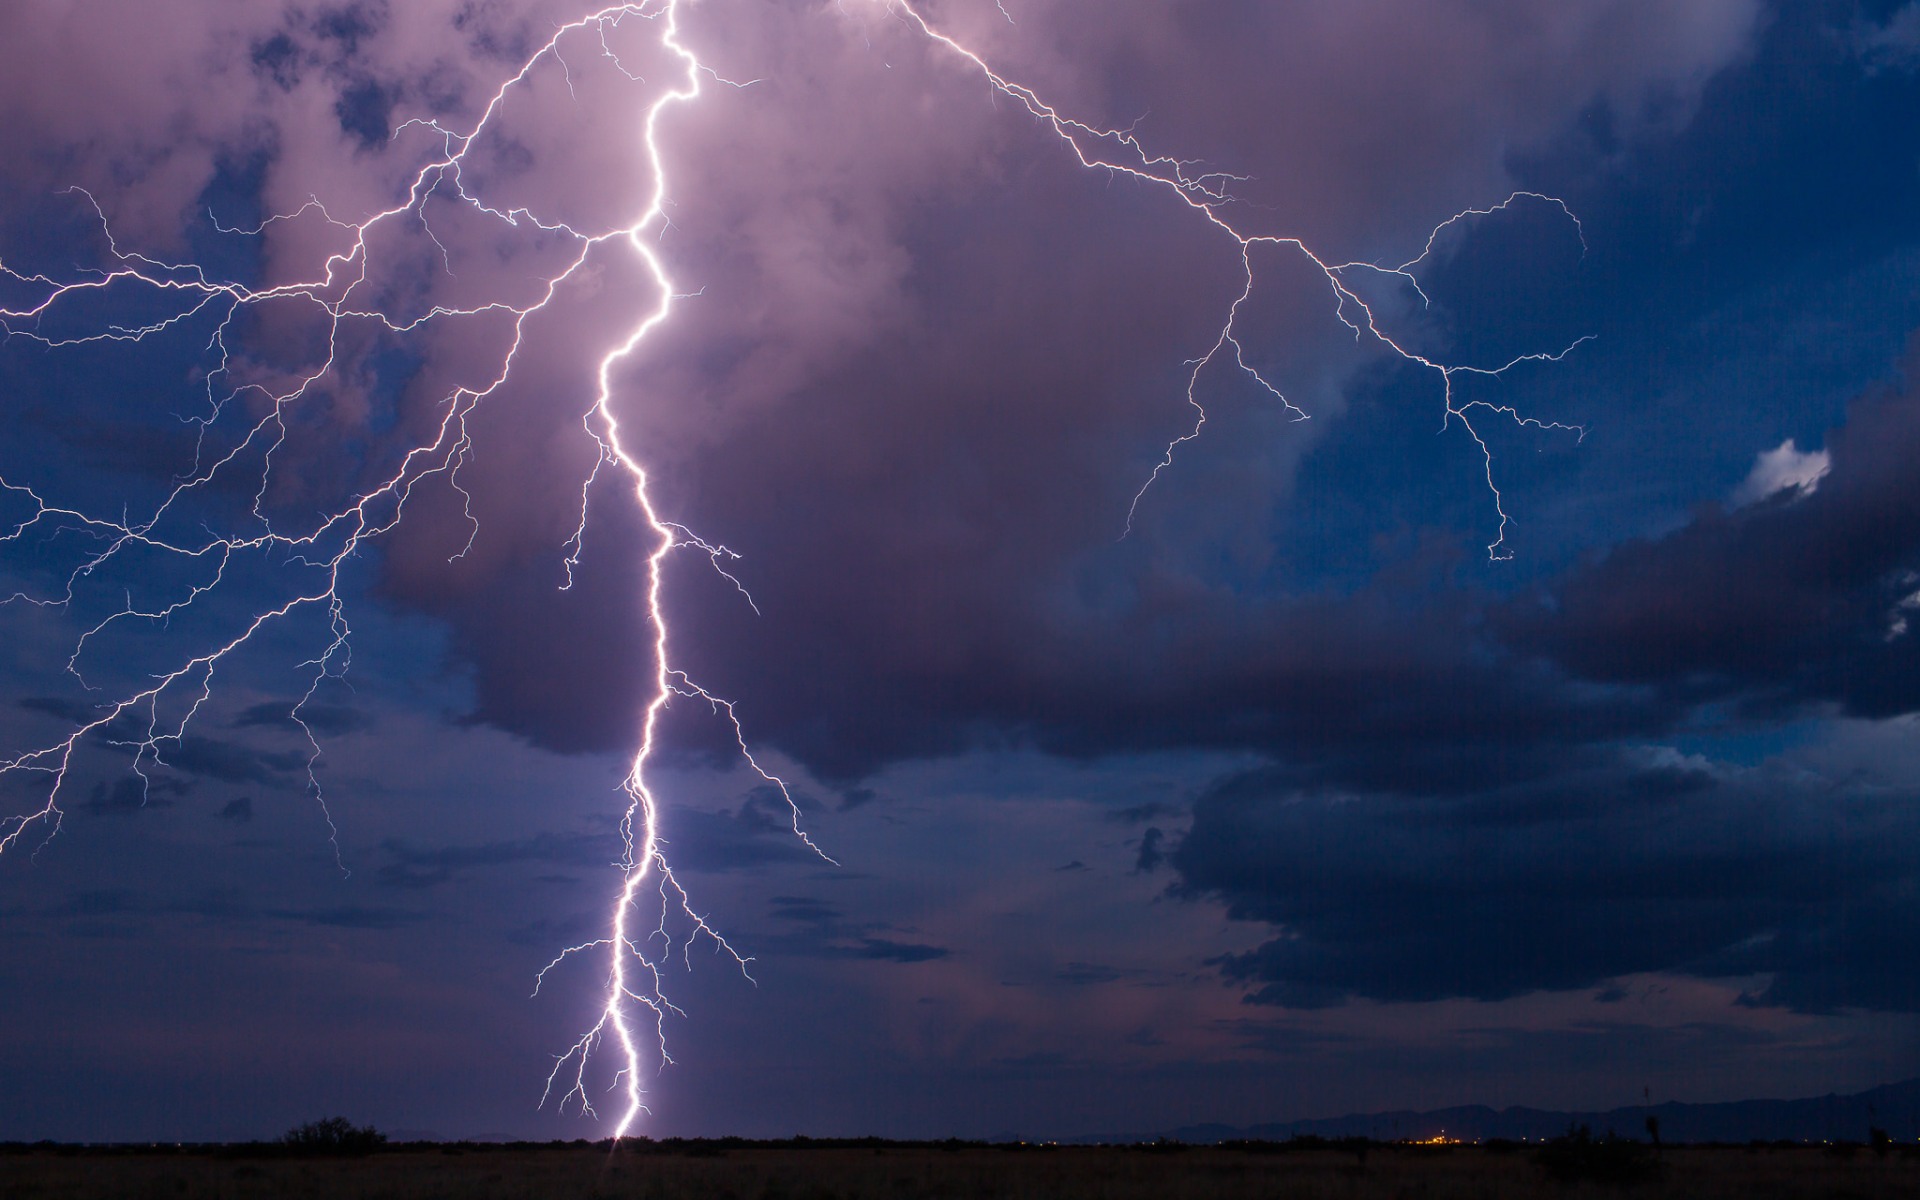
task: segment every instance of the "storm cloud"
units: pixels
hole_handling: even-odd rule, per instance
[[[685,541],[661,581],[676,665],[732,713],[694,693],[666,707],[650,764],[668,854],[742,957],[757,957],[757,992],[726,971],[669,977],[691,997],[691,1070],[672,1077],[704,1131],[947,1133],[993,1097],[1101,1092],[1084,1127],[1251,1106],[1400,1103],[1410,1061],[1446,1063],[1490,1090],[1434,1099],[1545,1100],[1536,1060],[1595,1062],[1578,1086],[1615,1087],[1619,1047],[1730,1089],[1820,1088],[1920,1059],[1920,6],[1823,0],[930,0],[922,9],[1012,77],[1155,150],[1231,177],[1238,225],[1283,240],[1253,249],[1240,350],[1286,405],[1223,360],[1192,377],[1245,283],[1238,245],[1166,188],[1083,167],[1045,123],[878,0],[705,0],[682,8],[682,34],[716,73],[662,115],[668,220],[648,232],[670,275],[672,318],[610,367],[611,409]],[[458,467],[422,475],[403,520],[343,565],[352,659],[309,661],[334,614],[304,609],[226,669],[185,735],[136,760],[153,784],[125,777],[141,730],[172,710],[129,710],[79,759],[51,869],[73,873],[38,900],[0,861],[7,912],[39,913],[88,940],[85,953],[25,934],[9,950],[45,984],[0,1016],[48,1032],[46,1063],[3,1065],[25,1081],[76,1076],[130,1111],[165,1089],[131,1086],[99,1029],[159,1030],[129,1040],[155,1062],[186,1046],[195,1072],[239,1009],[253,1041],[289,1052],[366,1046],[363,1096],[447,1096],[478,1127],[575,1136],[561,1118],[485,1106],[499,1076],[547,1070],[551,1012],[523,1000],[565,945],[591,943],[629,851],[617,826],[642,715],[656,681],[648,556],[658,537],[621,473],[582,429],[608,351],[662,298],[647,263],[610,237],[519,330],[493,301],[529,305],[580,243],[632,221],[654,181],[638,118],[680,69],[649,17],[578,34],[503,99],[457,184],[501,207],[490,218],[451,179],[382,231],[355,300],[399,316],[334,327],[313,304],[206,311],[140,346],[0,343],[0,388],[20,437],[0,449],[0,473],[64,504],[149,512],[200,455],[236,454],[233,469],[170,507],[164,531],[303,529],[432,438],[453,397],[485,392],[459,426]],[[419,167],[564,20],[563,0],[18,4],[0,15],[0,305],[31,294],[39,273],[110,268],[116,248],[267,287],[322,271],[355,221],[404,196]],[[205,650],[216,626],[313,569],[300,553],[235,566],[222,593],[191,613],[113,619],[69,662],[78,636],[123,607],[160,608],[207,565],[129,550],[125,580],[81,569],[71,608],[1,605],[8,747],[98,719],[96,691]],[[0,592],[56,596],[101,544],[94,532],[7,541]],[[1357,331],[1309,255],[1348,269],[1383,332],[1417,353],[1478,368],[1443,380]],[[154,316],[127,295],[21,322],[16,335],[66,336]],[[229,426],[265,415],[260,389],[286,389],[331,362],[274,424],[273,478]],[[738,738],[793,783],[803,825],[833,831],[835,868],[793,837],[793,812],[741,758]],[[113,1126],[67,1082],[21,1092],[70,1099],[63,1129],[146,1138],[148,1114]],[[549,976],[539,1004],[570,1005],[582,955]],[[1464,1028],[1485,1036],[1484,1063],[1434,1048]],[[109,968],[156,982],[133,1014]],[[197,424],[223,384],[238,388],[221,423]],[[340,1068],[297,1062],[288,1078],[333,1079]]]

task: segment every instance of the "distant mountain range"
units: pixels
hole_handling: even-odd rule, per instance
[[[1159,1136],[1195,1145],[1234,1140],[1285,1140],[1299,1136],[1363,1137],[1381,1140],[1421,1140],[1441,1136],[1466,1141],[1493,1139],[1540,1140],[1565,1134],[1573,1125],[1586,1125],[1596,1136],[1609,1132],[1645,1140],[1647,1116],[1657,1116],[1663,1143],[1778,1141],[1867,1141],[1870,1128],[1879,1127],[1901,1142],[1920,1138],[1920,1079],[1911,1079],[1851,1095],[1788,1100],[1756,1100],[1707,1104],[1666,1103],[1593,1112],[1556,1111],[1519,1107],[1497,1110],[1484,1106],[1463,1106],[1425,1112],[1397,1111],[1238,1127],[1216,1124],[1184,1126],[1155,1135],[1099,1136],[1073,1140],[1097,1144],[1150,1141]]]

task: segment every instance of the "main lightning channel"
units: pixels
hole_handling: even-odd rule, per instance
[[[615,411],[613,373],[672,313],[676,287],[650,235],[665,223],[668,185],[658,129],[668,108],[698,99],[703,75],[719,78],[680,40],[680,0],[669,0],[660,10],[661,42],[685,67],[685,86],[666,90],[645,112],[643,139],[653,182],[649,203],[623,237],[649,272],[660,296],[656,306],[598,364],[598,393],[585,425],[602,448],[601,464],[615,464],[630,476],[634,496],[654,536],[654,548],[647,558],[645,608],[654,635],[655,687],[643,715],[640,742],[623,785],[630,802],[621,822],[624,880],[604,944],[610,951],[610,984],[600,1018],[557,1064],[549,1078],[548,1093],[569,1061],[576,1066],[567,1096],[591,1113],[585,1072],[593,1051],[611,1029],[625,1063],[618,1076],[627,1106],[614,1123],[614,1137],[624,1137],[645,1108],[639,1048],[627,1002],[646,1006],[653,1016],[657,1054],[669,1062],[663,1025],[667,1012],[678,1012],[663,995],[658,967],[628,930],[642,889],[652,872],[661,879],[663,919],[650,936],[666,938],[665,903],[669,891],[695,923],[694,933],[708,936],[744,970],[750,961],[692,910],[660,847],[659,804],[647,781],[647,767],[654,754],[660,720],[674,696],[702,699],[729,720],[741,754],[754,772],[777,788],[789,807],[794,832],[814,853],[831,862],[800,826],[800,809],[785,780],[766,770],[750,751],[732,703],[712,695],[671,664],[669,623],[662,596],[665,562],[675,549],[690,544],[708,554],[720,572],[745,594],[737,579],[717,563],[730,552],[702,541],[661,516],[650,494],[646,466],[627,445]],[[629,978],[636,967],[648,977],[646,991],[635,990]],[[589,478],[574,546],[584,537]]]

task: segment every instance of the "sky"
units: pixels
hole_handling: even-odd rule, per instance
[[[645,114],[687,78],[658,8],[561,34],[591,10],[570,0],[29,1],[0,12],[0,596],[0,761],[47,746],[316,585],[316,545],[189,557],[137,543],[98,564],[103,525],[151,517],[196,463],[222,462],[155,527],[175,544],[315,528],[436,443],[459,469],[422,470],[341,563],[332,604],[299,604],[218,664],[79,742],[49,821],[45,772],[0,772],[0,1140],[264,1138],[331,1112],[405,1135],[603,1137],[618,1106],[607,1055],[588,1072],[596,1117],[542,1089],[604,1003],[605,957],[559,951],[601,937],[620,884],[622,790],[658,664],[644,597],[655,532],[589,432],[600,363],[664,300],[671,314],[610,369],[608,408],[680,541],[661,573],[673,665],[732,708],[755,761],[788,783],[816,856],[714,702],[679,696],[646,768],[668,856],[692,906],[749,965],[669,913],[667,1064],[645,1054],[643,1134],[1059,1137],[1470,1103],[1575,1108],[1851,1092],[1920,1073],[1920,127],[1920,2],[1371,0],[1335,5],[1224,0],[925,0],[920,14],[1058,111],[1178,162],[1218,198],[1080,163],[1059,132],[885,0],[679,0],[679,39],[704,63],[697,100]],[[298,297],[224,305],[192,279],[263,290],[311,277],[502,95],[453,180],[370,236],[354,301],[388,318],[332,320]],[[672,281],[664,294],[632,244],[574,238],[631,226],[660,185],[664,210],[644,240]],[[129,263],[173,287],[121,282],[48,297]],[[487,391],[445,442],[449,397]],[[136,755],[141,720],[178,733]]]

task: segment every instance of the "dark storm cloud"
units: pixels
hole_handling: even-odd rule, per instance
[[[908,964],[939,960],[949,957],[951,952],[948,948],[920,943],[910,943],[880,938],[862,938],[858,945],[847,950],[847,954],[855,958]]]
[[[229,782],[282,783],[289,773],[305,770],[310,755],[297,751],[272,751],[231,740],[190,734],[178,740],[161,739],[158,753],[148,752],[142,756],[154,777],[152,786],[165,790],[184,791],[184,781],[166,778],[168,772]],[[17,702],[22,709],[53,716],[76,725],[92,724],[103,714],[97,707],[53,697],[28,697]],[[151,732],[136,713],[128,711],[103,726],[104,734],[123,752],[148,738]],[[278,725],[272,714],[288,712],[286,706],[266,705],[250,709],[232,724],[239,728]],[[347,732],[345,710],[321,706],[313,723],[316,732]]]
[[[769,899],[770,915],[780,920],[808,923],[831,924],[840,920],[844,915],[841,910],[819,899],[799,896],[776,896]]]
[[[1125,973],[1109,966],[1079,962],[1070,962],[1054,977],[1060,982],[1075,986],[1095,986],[1115,982],[1125,977]]]
[[[1625,543],[1554,585],[1544,598],[1508,609],[1502,620],[1514,644],[1549,656],[1579,677],[1607,683],[1645,685],[1691,700],[1728,699],[1749,707],[1788,707],[1829,700],[1850,714],[1879,718],[1920,709],[1920,641],[1908,620],[1920,607],[1920,476],[1912,467],[1920,453],[1920,396],[1909,382],[1881,390],[1853,404],[1846,424],[1827,439],[1832,470],[1808,494],[1789,488],[1734,512],[1710,503],[1685,527],[1659,539]]]
[[[96,707],[55,697],[25,697],[16,702],[24,710],[51,715],[77,725],[87,724],[97,719],[101,711]]]
[[[185,791],[185,786],[169,780],[146,781],[136,777],[126,777],[109,784],[105,782],[95,783],[86,803],[86,810],[94,815],[131,815],[145,810],[169,807],[173,802],[167,795]]]
[[[471,845],[425,848],[395,839],[382,842],[381,850],[388,860],[377,868],[374,876],[384,885],[411,888],[432,887],[446,882],[467,871],[526,863],[539,863],[575,867],[605,866],[617,861],[622,851],[617,839],[610,834],[588,835],[539,834],[528,838]]]
[[[285,701],[253,705],[237,715],[231,723],[233,728],[270,728],[299,733],[303,725],[317,735],[333,737],[372,728],[372,719],[363,711],[344,705],[309,703],[300,706],[298,721],[294,716],[294,705]]]
[[[607,547],[633,544],[617,534],[630,531],[616,505],[606,506],[590,560],[575,570],[573,586],[563,591],[556,587],[557,557],[525,558],[518,572],[455,598],[442,610],[455,631],[457,654],[475,665],[478,702],[470,719],[522,734],[536,744],[565,753],[592,752],[631,745],[644,704],[643,681],[650,678],[651,648],[633,615],[636,596],[644,585],[640,562]],[[629,614],[620,621],[605,620],[611,611]]]
[[[1384,787],[1389,771],[1470,787],[1489,744],[1511,764],[1569,728],[1636,730],[1659,720],[1620,702],[1571,700],[1521,670],[1476,658],[1471,607],[1407,615],[1392,597],[1266,606],[1250,600],[1256,575],[1196,571],[1167,541],[1216,550],[1221,497],[1281,493],[1305,432],[1232,425],[1214,445],[1277,449],[1196,458],[1150,499],[1169,508],[1151,546],[1097,558],[1160,445],[1180,430],[1179,363],[1205,342],[1233,283],[1229,249],[1153,194],[1077,171],[1047,139],[977,103],[933,131],[896,120],[918,98],[978,92],[943,54],[903,41],[924,71],[883,73],[867,40],[807,13],[759,13],[793,34],[773,43],[783,71],[733,102],[768,128],[688,129],[732,151],[688,167],[678,183],[675,253],[717,302],[689,305],[624,391],[671,398],[634,418],[672,506],[708,532],[750,543],[749,577],[778,596],[758,621],[690,559],[676,565],[674,602],[690,657],[748,704],[755,734],[833,777],[855,779],[890,761],[1010,739],[1078,755],[1142,746],[1250,746],[1305,755],[1336,777]],[[1756,21],[1749,3],[1706,4],[1682,16],[1642,4],[1590,2],[1543,19],[1517,4],[1423,14],[1414,28],[1359,11],[1280,31],[1281,14],[1216,4],[1182,14],[1147,4],[1089,30],[1071,8],[1035,4],[1022,21],[1082,38],[1081,67],[1036,60],[1031,69],[1098,113],[1131,120],[1137,94],[1162,95],[1155,135],[1250,165],[1312,159],[1330,168],[1262,177],[1290,219],[1339,214],[1315,236],[1368,238],[1410,222],[1402,198],[1420,195],[1429,219],[1503,184],[1502,145],[1537,142],[1601,96],[1626,142],[1683,114],[1705,77],[1741,52]],[[505,391],[475,417],[476,553],[447,561],[467,536],[461,497],[423,495],[383,566],[389,596],[448,619],[457,657],[475,667],[476,718],[566,752],[630,746],[650,656],[634,614],[644,533],[618,495],[600,498],[575,588],[555,588],[580,472],[546,449],[571,428],[578,410],[551,399],[590,390],[583,350],[613,318],[599,310],[580,338],[522,363],[541,385]],[[292,10],[253,35],[246,70],[279,92],[329,94],[349,134],[328,153],[349,162],[385,124],[401,61],[421,78],[425,22],[385,5]],[[1381,57],[1404,61],[1408,90],[1383,102],[1418,116],[1363,160],[1347,153],[1343,122],[1274,122],[1253,114],[1325,106],[1327,88],[1368,87]],[[1295,70],[1264,65],[1256,104],[1207,64],[1254,52],[1298,56]],[[288,164],[328,131],[304,128],[269,173],[270,193],[303,196]],[[470,9],[457,22],[471,50],[525,34]],[[849,78],[902,91],[899,104],[834,98],[822,81]],[[385,58],[372,73],[342,74],[348,55],[377,41]],[[1514,40],[1565,61],[1560,75],[1531,73]],[[556,192],[591,160],[540,163]],[[1459,143],[1454,109],[1476,113],[1475,145]],[[804,201],[823,180],[843,199],[826,211]],[[1300,372],[1338,377],[1347,367],[1309,355]],[[1399,738],[1410,748],[1386,761],[1368,747]],[[1321,388],[1322,416],[1337,418],[1337,388]],[[999,178],[978,179],[980,154],[1003,164]],[[758,35],[731,41],[743,55],[766,46]],[[822,258],[794,260],[794,245],[821,245]],[[1426,53],[1439,33],[1453,52]]]
[[[1683,718],[1692,693],[1569,688],[1561,665],[1526,661],[1531,644],[1504,624],[1489,634],[1475,553],[1447,534],[1367,567],[1354,595],[1272,602],[1322,564],[1271,552],[1323,513],[1378,502],[1406,465],[1392,455],[1323,459],[1321,490],[1290,496],[1285,457],[1309,438],[1345,437],[1356,419],[1322,409],[1309,429],[1254,426],[1229,393],[1213,407],[1214,424],[1146,497],[1145,545],[1100,549],[1140,477],[1117,438],[1152,447],[1155,405],[1178,385],[1155,366],[1186,355],[1177,347],[1205,337],[1210,279],[1206,244],[1182,241],[1143,196],[1143,218],[1089,204],[1063,241],[1037,214],[960,190],[950,199],[951,246],[939,224],[915,231],[914,260],[930,264],[902,286],[927,325],[960,339],[991,326],[994,357],[949,360],[910,324],[897,343],[861,348],[791,405],[729,435],[723,426],[689,509],[749,533],[742,571],[759,591],[764,617],[745,615],[723,585],[695,578],[680,583],[682,628],[704,673],[742,700],[758,735],[803,758],[819,772],[854,779],[889,761],[980,744],[1026,742],[1082,755],[1159,745],[1267,749],[1359,787],[1475,788],[1489,759],[1548,778],[1583,745],[1652,734]],[[1514,155],[1535,176],[1579,194],[1592,254],[1576,266],[1567,330],[1604,335],[1594,353],[1624,387],[1644,387],[1644,346],[1740,300],[1784,263],[1806,276],[1895,253],[1914,240],[1908,80],[1864,80],[1832,9],[1787,4],[1702,88],[1698,105],[1606,91],[1544,138],[1538,155]],[[1493,347],[1533,344],[1518,336],[1534,293],[1528,254],[1516,258],[1481,235],[1437,271],[1436,294],[1459,293],[1449,330]],[[1654,423],[1610,436],[1646,445],[1629,460],[1687,469],[1676,457],[1701,442],[1750,458],[1754,425],[1777,439],[1770,413],[1742,408],[1742,396],[1704,397],[1684,429]],[[1040,215],[1075,202],[1070,185],[1025,166]],[[1125,244],[1135,258],[1101,287],[1076,282],[1108,266],[1101,245]],[[992,221],[1019,250],[1003,256],[967,233]],[[1194,20],[1170,45],[1220,36],[1237,25]],[[1901,648],[1854,691],[1895,686]],[[1417,385],[1369,384],[1393,400],[1431,401]],[[695,395],[716,391],[709,376],[663,374]],[[1471,463],[1443,485],[1474,502]],[[1147,14],[1115,25],[1115,38],[1157,27]],[[1818,646],[1811,672],[1850,669]],[[1619,531],[1589,524],[1576,533],[1591,545]],[[1240,515],[1272,504],[1283,511],[1270,525]],[[1822,87],[1804,99],[1804,68],[1817,66]],[[685,336],[727,362],[718,337]],[[1311,323],[1287,329],[1288,345],[1312,340]],[[1431,519],[1430,477],[1412,517]],[[1848,181],[1887,174],[1886,185],[1857,190]],[[1325,185],[1366,188],[1364,171]],[[1261,462],[1246,447],[1273,447],[1275,462]],[[1477,302],[1482,293],[1504,295],[1504,308]]]
[[[852,788],[845,790],[842,794],[840,806],[840,811],[849,811],[871,803],[880,798],[877,792],[869,788]]]
[[[1300,791],[1275,772],[1252,773],[1221,784],[1196,803],[1193,829],[1170,857],[1188,891],[1224,899],[1232,916],[1275,926],[1274,940],[1219,964],[1229,978],[1247,982],[1253,1002],[1315,1008],[1354,996],[1409,1002],[1463,996],[1491,1001],[1540,989],[1576,989],[1637,972],[1674,971],[1712,976],[1770,974],[1774,982],[1762,1001],[1824,1010],[1846,1005],[1915,1011],[1920,1005],[1911,899],[1920,883],[1920,820],[1909,797],[1858,797],[1778,773],[1756,771],[1722,779],[1679,764],[1637,763],[1624,756],[1608,766],[1559,781],[1549,794],[1534,786],[1492,790],[1470,799]]]
[[[846,921],[843,910],[822,900],[801,896],[777,896],[769,899],[769,915],[778,921],[791,923],[794,928],[769,938],[763,948],[776,950],[785,955],[821,959],[850,959],[907,964],[934,961],[950,957],[954,952],[948,947],[901,939],[888,926]]]
[[[166,766],[183,773],[231,782],[284,783],[287,773],[305,770],[310,756],[304,753],[267,751],[228,740],[188,735],[175,745],[166,745],[161,757]]]
[[[1229,641],[1299,642],[1286,612],[1249,612],[1245,595],[1274,569],[1263,528],[1223,529],[1224,498],[1284,496],[1297,459],[1316,437],[1222,377],[1207,383],[1220,433],[1154,493],[1139,544],[1108,552],[1132,497],[1168,439],[1186,429],[1180,364],[1209,343],[1236,287],[1233,248],[1167,196],[1078,168],[1044,132],[984,101],[962,64],[891,23],[840,25],[813,11],[706,9],[709,35],[763,82],[688,115],[683,135],[712,148],[675,178],[674,270],[702,287],[619,383],[619,401],[668,511],[747,554],[742,575],[765,601],[763,620],[686,555],[669,582],[678,639],[698,677],[745,703],[756,736],[847,782],[891,761],[1010,738],[1086,754],[1131,744],[1249,743],[1280,736],[1221,709],[1168,728],[1191,692],[1277,690],[1283,705],[1338,671],[1300,663],[1303,678],[1272,688]],[[950,14],[1071,102],[1126,125],[1153,94],[1155,139],[1255,171],[1258,200],[1349,254],[1371,253],[1465,204],[1504,195],[1506,146],[1545,139],[1599,95],[1619,109],[1627,138],[1685,111],[1703,79],[1745,47],[1756,7],[1734,0],[1689,9],[1595,0],[1542,16],[1530,5],[1452,6],[1387,21],[1382,5],[1295,20],[1261,6],[1132,4],[1091,26],[1075,6],[1032,4],[1016,38],[958,7]],[[567,752],[629,746],[649,656],[632,616],[645,539],[617,493],[598,496],[582,585],[557,593],[550,577],[579,502],[539,460],[577,421],[552,395],[584,390],[589,339],[571,354],[531,365],[560,383],[524,405],[510,387],[476,418],[477,555],[449,565],[444,530],[400,531],[388,566],[391,595],[452,621],[458,655],[476,667],[477,717]],[[1289,386],[1331,423],[1343,407],[1340,383],[1367,360],[1326,310],[1325,286],[1275,258],[1258,319],[1287,336],[1262,340]],[[1382,104],[1405,120],[1367,121],[1369,153],[1354,154],[1340,96],[1374,87],[1386,60],[1398,64]],[[1222,625],[1221,638],[1172,668],[1164,627]],[[1251,97],[1216,66],[1252,54],[1282,56],[1245,73],[1262,91]],[[1081,681],[1129,667],[1164,677],[1160,696],[1136,679]],[[1036,50],[1059,39],[1077,45],[1071,61]],[[1323,121],[1276,121],[1263,114],[1313,110]],[[931,124],[901,118],[930,104],[945,115]],[[557,185],[571,164],[542,164]]]
[[[1274,926],[1273,941],[1218,964],[1260,1003],[1314,1008],[1361,996],[1384,1000],[1497,999],[1539,989],[1574,989],[1649,970],[1771,979],[1751,1000],[1809,1011],[1920,1009],[1920,923],[1914,919],[1920,825],[1911,794],[1854,779],[1810,777],[1781,761],[1738,769],[1666,750],[1634,749],[1567,708],[1560,719],[1526,727],[1513,741],[1463,740],[1452,757],[1433,757],[1402,728],[1361,749],[1372,765],[1290,751],[1288,763],[1228,780],[1196,801],[1191,832],[1168,856],[1187,894],[1222,898],[1233,916]],[[1708,502],[1688,524],[1662,537],[1627,541],[1529,595],[1492,606],[1488,650],[1510,664],[1530,654],[1552,661],[1563,695],[1596,688],[1641,711],[1650,736],[1704,719],[1708,729],[1764,731],[1786,716],[1834,710],[1877,719],[1920,710],[1912,618],[1920,604],[1920,402],[1905,381],[1863,395],[1825,441],[1830,469],[1809,487],[1787,487],[1739,509]]]
[[[814,855],[794,836],[792,814],[785,801],[774,789],[762,789],[750,794],[735,810],[719,812],[679,811],[664,821],[664,840],[676,869],[703,872],[724,872],[754,869],[777,863],[803,862]]]
[[[1164,861],[1166,857],[1163,845],[1165,834],[1160,828],[1151,826],[1144,830],[1141,836],[1134,871],[1142,873],[1154,872]]]
[[[1275,925],[1279,935],[1262,950],[1221,964],[1266,1003],[1328,1004],[1356,994],[1388,999],[1507,996],[1541,988],[1585,986],[1634,969],[1772,976],[1756,1001],[1826,1011],[1847,1005],[1913,1011],[1916,999],[1911,820],[1867,789],[1770,778],[1722,779],[1702,766],[1650,768],[1612,746],[1622,736],[1659,736],[1710,703],[1728,703],[1758,730],[1774,715],[1828,702],[1865,717],[1911,712],[1918,703],[1907,600],[1915,591],[1913,398],[1899,385],[1853,402],[1844,428],[1823,440],[1834,469],[1809,495],[1784,493],[1738,512],[1710,503],[1668,537],[1628,541],[1523,600],[1491,605],[1491,620],[1427,627],[1483,665],[1466,702],[1499,721],[1499,704],[1473,691],[1552,696],[1551,716],[1490,736],[1421,741],[1391,722],[1332,756],[1322,743],[1280,743],[1289,766],[1226,785],[1203,801],[1174,865],[1194,890],[1228,899],[1237,915]],[[1834,80],[1847,70],[1809,8],[1793,7],[1772,29],[1759,61],[1709,89],[1705,114],[1653,162],[1608,151],[1643,175],[1628,194],[1698,196],[1693,214],[1614,226],[1626,234],[1673,238],[1642,255],[1602,249],[1602,265],[1634,260],[1645,276],[1599,281],[1652,303],[1622,308],[1655,323],[1693,319],[1739,295],[1759,273],[1840,249],[1842,262],[1898,253],[1914,239],[1906,154],[1884,152],[1912,127],[1885,114],[1912,109],[1908,82],[1820,91],[1833,120],[1809,116],[1795,72],[1810,54]],[[1417,710],[1447,704],[1432,659],[1406,659],[1425,687],[1393,689]],[[1754,435],[1735,396],[1716,409],[1735,436]],[[1612,722],[1594,722],[1574,696],[1599,697]],[[1786,149],[1755,167],[1729,158],[1775,145]],[[1896,171],[1888,187],[1855,188],[1881,166]],[[1543,676],[1522,664],[1535,654],[1549,661]],[[1327,704],[1345,710],[1350,697],[1329,688]]]

